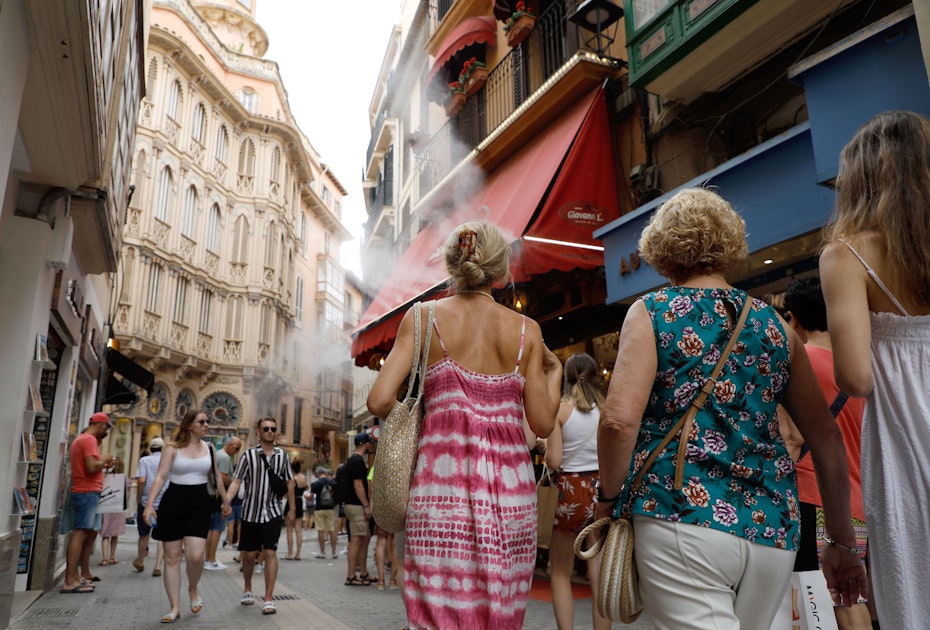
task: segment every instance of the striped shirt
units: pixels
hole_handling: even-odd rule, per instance
[[[234,474],[235,478],[240,479],[245,488],[245,496],[242,509],[242,521],[264,523],[283,517],[285,501],[277,499],[271,491],[269,474],[261,458],[262,448],[260,445],[249,449],[241,456]],[[275,445],[273,455],[267,458],[269,467],[287,482],[294,478],[286,453]]]

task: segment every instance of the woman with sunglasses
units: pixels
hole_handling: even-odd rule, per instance
[[[142,517],[148,524],[155,520],[151,537],[164,543],[165,555],[164,583],[171,608],[169,613],[160,618],[162,623],[172,623],[180,620],[180,594],[181,578],[180,565],[183,541],[191,612],[197,614],[203,609],[203,601],[198,592],[198,583],[203,571],[206,540],[214,506],[207,490],[208,475],[212,466],[219,497],[223,497],[222,512],[224,519],[232,513],[211,446],[203,439],[208,429],[207,414],[193,410],[185,415],[172,441],[165,447]],[[170,482],[156,513],[153,502],[166,482]]]

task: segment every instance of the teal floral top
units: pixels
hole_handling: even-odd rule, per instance
[[[768,546],[796,551],[799,540],[799,516],[794,463],[781,439],[776,410],[790,378],[790,357],[787,336],[773,308],[756,299],[753,308],[713,391],[696,417],[688,439],[682,491],[674,488],[678,440],[672,440],[650,469],[631,503],[628,491],[616,508],[627,516],[638,514],[716,529]],[[658,360],[657,373],[638,436],[626,483],[628,488],[647,457],[678,420],[709,377],[732,330],[726,304],[737,316],[749,295],[740,290],[670,287],[642,297],[653,323]]]

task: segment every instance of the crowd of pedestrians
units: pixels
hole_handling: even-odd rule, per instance
[[[335,472],[318,465],[311,476],[277,444],[277,421],[267,416],[255,422],[254,446],[243,451],[238,437],[213,450],[206,413],[188,412],[171,441],[153,438],[136,471],[138,551],[132,567],[143,572],[151,535],[164,547],[164,582],[170,608],[162,623],[181,620],[181,556],[185,558],[190,613],[197,614],[206,606],[197,589],[202,571],[228,568],[215,559],[222,531],[238,549],[244,587],[239,603],[273,615],[278,542],[285,529],[288,560],[301,561],[303,523],[316,530],[313,559],[346,559],[345,586],[400,590],[410,628],[522,628],[537,557],[535,472],[528,452],[539,448],[559,490],[547,567],[556,624],[563,630],[573,625],[574,540],[587,523],[606,516],[633,520],[640,596],[656,629],[779,628],[780,609],[793,572],[822,570],[841,629],[920,628],[930,615],[929,583],[920,563],[929,525],[909,508],[930,503],[930,477],[922,457],[930,448],[930,399],[924,378],[930,368],[930,120],[910,112],[886,112],[865,123],[841,153],[836,209],[826,229],[820,274],[791,281],[780,304],[759,299],[727,281],[748,254],[744,221],[722,196],[705,188],[684,189],[662,203],[641,233],[639,255],[670,282],[634,301],[622,322],[617,358],[606,393],[596,360],[582,351],[560,359],[546,347],[538,323],[497,303],[492,289],[508,283],[511,249],[502,232],[486,222],[465,223],[451,233],[443,249],[452,291],[436,302],[435,319],[405,313],[395,343],[368,395],[368,410],[383,419],[403,392],[413,358],[416,319],[433,328],[424,380],[424,411],[404,530],[392,535],[372,519],[371,482],[387,472],[371,468],[378,439],[367,430],[353,436],[354,453]],[[105,470],[120,468],[119,458],[100,455],[99,445],[112,426],[108,415],[97,412],[71,447],[70,529],[62,593],[94,593],[89,559],[101,522],[96,507]],[[587,569],[592,588],[599,589],[597,559]],[[594,609],[592,628],[611,627]],[[106,544],[101,565],[118,562]],[[253,589],[254,574],[263,573],[264,589]],[[336,550],[343,527],[348,538],[345,550]],[[120,535],[114,523],[103,534]],[[160,547],[152,574],[160,571]]]

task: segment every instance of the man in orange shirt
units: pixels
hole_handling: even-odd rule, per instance
[[[104,472],[116,463],[117,457],[100,458],[99,445],[112,426],[109,416],[101,412],[93,414],[85,431],[76,437],[70,448],[71,480],[70,510],[73,516],[73,529],[66,553],[66,571],[61,593],[94,593],[93,582],[83,580],[78,573],[79,565],[83,570],[85,576],[89,576],[89,562],[98,529],[96,510],[103,484]]]

